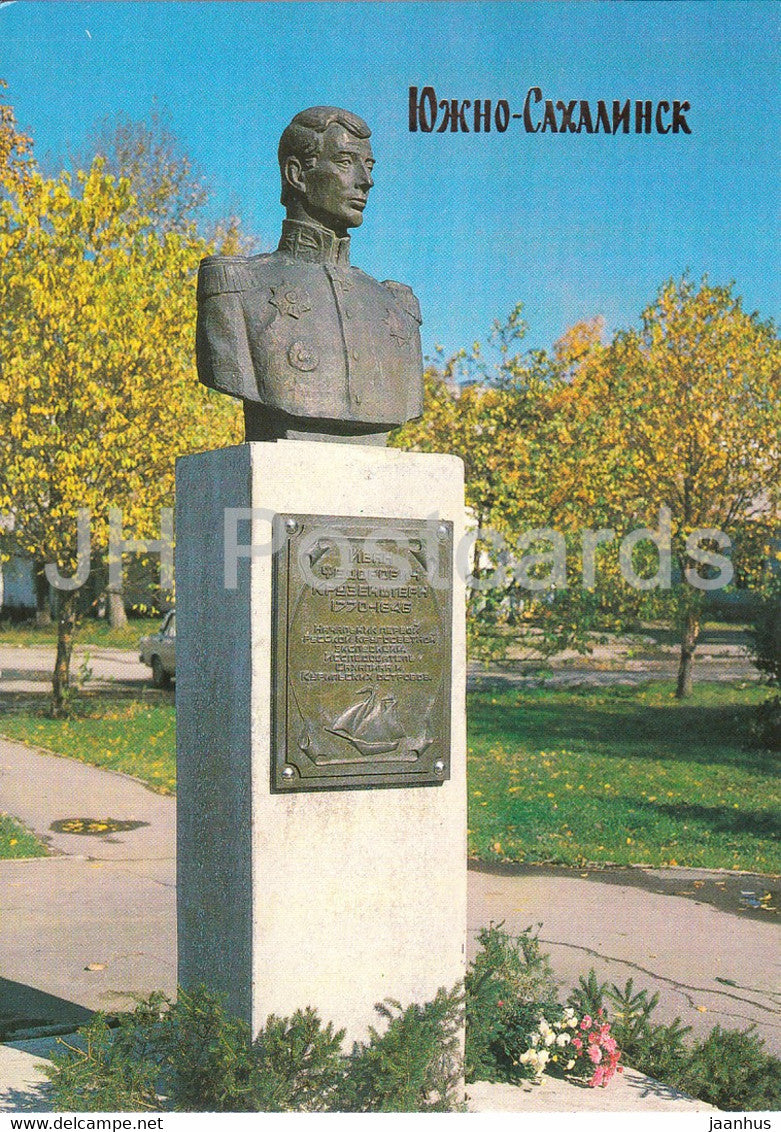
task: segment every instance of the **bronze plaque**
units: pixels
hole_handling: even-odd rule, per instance
[[[286,514],[274,518],[274,572],[272,790],[280,792],[357,787],[436,785],[450,775],[450,721],[453,530],[451,522]]]

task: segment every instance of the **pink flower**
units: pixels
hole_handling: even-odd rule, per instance
[[[580,1024],[580,1028],[583,1030],[588,1030],[592,1025],[592,1020],[590,1015],[585,1015]]]
[[[604,1069],[600,1066],[595,1071],[593,1076],[589,1082],[589,1087],[597,1087],[604,1084]]]
[[[572,1044],[578,1051],[582,1050],[583,1046],[583,1042],[579,1037],[575,1037]]]
[[[499,1000],[497,1003],[497,1004],[498,1007],[502,1007],[504,1005],[504,1001],[503,1000]]]
[[[596,1045],[589,1045],[587,1053],[589,1057],[594,1064],[599,1064],[602,1060],[602,1050]]]

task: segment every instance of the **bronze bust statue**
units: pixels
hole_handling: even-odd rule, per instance
[[[254,256],[211,256],[201,262],[198,281],[197,364],[202,383],[243,400],[246,440],[302,439],[384,444],[389,430],[422,414],[423,392],[419,305],[410,287],[389,280],[381,283],[349,264],[349,229],[360,225],[371,186],[374,161],[366,123],[354,114],[334,107],[314,107],[297,114],[281,136],[278,153],[286,218],[276,252]]]

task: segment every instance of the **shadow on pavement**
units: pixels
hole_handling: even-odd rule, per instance
[[[175,688],[158,689],[129,682],[125,684],[118,681],[111,686],[92,690],[81,690],[76,695],[77,702],[87,707],[92,703],[98,703],[102,700],[111,701],[122,699],[130,699],[147,703],[151,706],[161,704],[174,704]],[[32,691],[0,691],[0,716],[16,712],[39,712],[45,715],[48,711],[52,688],[42,686],[40,690]]]
[[[27,1031],[63,1026],[79,1026],[89,1021],[93,1012],[77,1004],[17,982],[0,977],[0,1041],[6,1041]]]
[[[49,1084],[31,1085],[27,1088],[7,1088],[0,1093],[0,1112],[23,1113],[35,1113],[52,1111],[49,1098],[50,1088]]]
[[[639,888],[656,894],[683,897],[747,919],[753,919],[769,923],[776,922],[781,911],[781,877],[775,876],[680,868],[670,869],[646,869],[639,866],[577,868],[553,865],[520,864],[508,862],[486,862],[470,859],[468,865],[470,870],[496,875],[515,876],[577,877],[586,881]]]

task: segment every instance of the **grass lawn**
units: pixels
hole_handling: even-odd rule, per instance
[[[616,864],[684,865],[781,874],[779,831],[781,804],[776,762],[772,754],[743,747],[753,707],[768,694],[760,685],[700,684],[686,703],[675,701],[670,683],[654,683],[635,688],[539,689],[472,693],[469,698],[469,842],[471,855],[487,861],[555,862],[569,865]],[[95,698],[82,707],[80,716],[64,722],[49,720],[42,711],[9,714],[0,719],[0,732],[62,754],[134,775],[164,794],[175,791],[175,747],[174,706],[167,704],[149,705],[133,700]]]
[[[98,766],[126,773],[142,779],[156,792],[168,794],[175,791],[175,717],[173,704],[150,705],[131,699],[96,699],[83,702],[72,719],[60,721],[48,718],[44,708],[11,713],[0,718],[0,733],[10,738],[24,741],[36,746]]]
[[[469,841],[471,854],[483,860],[537,862],[681,865],[781,873],[779,838],[781,803],[776,759],[768,753],[743,748],[753,706],[768,695],[763,687],[701,684],[684,704],[675,700],[669,682],[641,686],[574,690],[533,689],[471,695],[469,703]]]
[[[4,814],[0,814],[0,859],[37,857],[47,855],[48,851],[35,835],[14,819]]]

